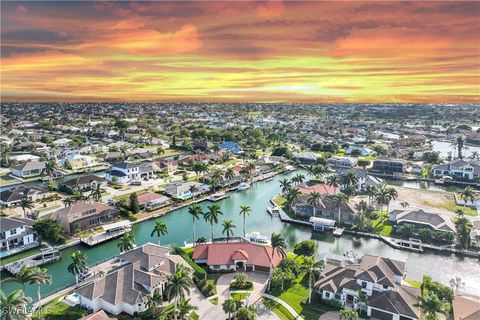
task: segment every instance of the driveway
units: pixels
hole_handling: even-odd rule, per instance
[[[319,320],[340,320],[339,313],[334,311],[330,311],[325,313],[320,316]]]
[[[233,279],[234,273],[230,273],[221,276],[217,281],[217,291],[218,303],[216,306],[206,299],[196,286],[193,287],[191,293],[191,304],[198,307],[197,313],[201,319],[213,319],[217,320],[226,319],[227,317],[223,310],[222,305],[225,300],[230,297],[229,285]],[[277,320],[278,318],[275,314],[266,308],[259,300],[265,288],[268,278],[268,273],[251,272],[247,272],[247,277],[253,281],[254,287],[247,301],[248,304],[256,304],[259,315],[259,319],[266,320]]]

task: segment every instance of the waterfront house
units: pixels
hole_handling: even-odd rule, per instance
[[[340,218],[339,215],[339,210],[338,206],[334,203],[333,199],[333,195],[321,195],[319,200],[319,204],[315,208],[315,213],[312,206],[308,202],[308,196],[300,197],[298,199],[292,207],[292,208],[296,215],[303,216],[311,217],[315,215],[315,217],[333,220],[336,221],[340,220],[341,223],[352,224],[356,215],[357,211],[352,205],[348,203],[340,207]]]
[[[333,156],[328,159],[328,164],[331,168],[336,169],[350,169],[354,167],[357,163],[357,159],[352,157]]]
[[[363,192],[365,191],[367,186],[374,186],[378,187],[379,186],[383,183],[383,179],[370,175],[368,175],[366,171],[361,169],[357,169],[353,168],[353,169],[348,170],[340,174],[340,178],[341,178],[348,172],[353,172],[357,178],[358,180],[357,182],[355,191],[358,192]],[[339,185],[342,190],[344,189],[344,185]]]
[[[385,158],[379,158],[373,161],[373,170],[376,171],[387,174],[401,174],[405,172],[406,168],[406,163],[405,161],[401,159]]]
[[[434,177],[440,176],[442,177],[449,176],[454,178],[456,177],[462,179],[469,180],[473,180],[480,177],[480,162],[472,160],[458,159],[446,163],[438,165],[433,167],[432,171]]]
[[[238,154],[243,151],[242,150],[239,145],[235,142],[231,141],[226,141],[222,142],[219,148],[221,149],[219,150],[225,150],[229,151],[234,154]]]
[[[353,153],[358,152],[359,152],[360,156],[367,157],[365,156],[376,154],[374,153],[376,152],[371,149],[361,146],[349,146],[345,152],[345,154],[350,155]],[[356,151],[357,150],[359,151]]]
[[[168,280],[168,276],[175,272],[176,268],[180,264],[191,270],[191,268],[179,255],[172,255],[170,248],[150,243],[147,243],[142,246],[121,254],[114,261],[117,267],[102,276],[76,291],[79,297],[80,304],[84,307],[89,308],[96,312],[100,310],[104,310],[111,314],[117,315],[121,313],[126,313],[134,317],[148,308],[149,297],[153,296],[154,292],[163,295]]]
[[[58,210],[52,213],[50,217],[60,223],[67,234],[73,234],[79,231],[88,230],[102,224],[115,220],[118,214],[118,210],[108,205],[94,202],[76,202],[71,205]]]
[[[22,199],[27,199],[32,202],[40,200],[49,196],[50,192],[46,189],[42,187],[36,186],[31,186],[27,187],[23,186],[16,189],[5,190],[0,193],[0,205],[8,207],[19,205]]]
[[[268,272],[271,266],[275,267],[281,262],[281,256],[276,250],[272,259],[272,250],[271,246],[253,243],[245,241],[243,242],[223,242],[198,244],[194,249],[192,259],[197,263],[201,265],[206,265],[212,270],[218,271],[223,270],[264,271]]]
[[[306,182],[299,186],[298,187],[298,191],[302,193],[304,195],[308,195],[314,192],[318,193],[321,195],[332,195],[338,192],[338,188],[329,185],[324,183],[320,183]]]
[[[92,175],[84,175],[86,176],[81,176],[67,181],[63,183],[64,186],[72,192],[78,191],[82,191],[93,190],[97,188],[97,185],[100,185],[102,187],[106,187],[107,185],[107,180],[104,178],[98,176]]]
[[[402,286],[402,280],[405,275],[406,270],[404,262],[377,256],[365,255],[358,262],[341,265],[327,263],[314,287],[322,300],[337,300],[343,307],[366,310],[368,316],[378,319],[398,320],[419,319],[419,309],[415,306],[418,302],[417,298],[420,294],[419,289]],[[367,304],[362,303],[359,299],[361,291],[367,295]]]
[[[176,181],[171,183],[165,187],[164,191],[168,196],[184,199],[189,199],[195,196],[209,191],[211,186],[194,181],[182,182],[184,181]],[[196,187],[198,191],[192,192],[192,186]]]
[[[29,178],[33,177],[40,176],[43,171],[45,168],[45,162],[41,161],[28,161],[30,162],[22,163],[22,164],[11,167],[11,174],[16,177],[21,178]]]
[[[111,182],[115,182],[121,184],[125,184],[133,181],[137,181],[143,179],[148,179],[153,177],[153,171],[152,166],[135,164],[133,163],[122,162],[120,163],[113,164],[111,170],[106,173],[106,179]]]
[[[319,157],[318,155],[312,152],[302,152],[300,153],[294,153],[292,158],[295,160],[297,160],[302,164],[308,165],[315,164]]]
[[[402,225],[407,224],[411,224],[415,226],[417,230],[422,228],[426,228],[430,229],[434,231],[442,232],[455,233],[455,227],[450,217],[437,213],[427,212],[421,209],[414,209],[412,210],[393,210],[389,212],[389,220],[395,224],[395,229]]]
[[[145,192],[143,193],[142,193],[137,196],[140,208],[144,210],[149,210],[167,204],[170,200],[171,199],[163,195],[152,192]]]
[[[36,235],[32,227],[35,222],[31,220],[11,217],[0,217],[0,248],[3,255],[7,255],[25,250],[34,247],[39,246]]]
[[[84,170],[97,165],[97,162],[95,158],[77,153],[78,154],[71,154],[67,156],[63,159],[59,161],[62,164],[68,168],[77,171]]]

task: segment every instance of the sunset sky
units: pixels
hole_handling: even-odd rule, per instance
[[[1,96],[3,101],[180,101],[321,102],[325,101],[352,102],[457,102],[480,101],[480,1],[464,2],[379,2],[289,2],[275,1],[199,2],[1,2]]]

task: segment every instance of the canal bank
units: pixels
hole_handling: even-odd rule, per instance
[[[347,235],[337,238],[328,233],[312,232],[311,227],[298,226],[280,222],[277,217],[271,217],[265,210],[271,198],[280,193],[279,180],[293,177],[298,171],[275,176],[273,180],[254,183],[251,188],[243,191],[232,192],[228,198],[216,202],[222,209],[224,215],[219,218],[220,223],[226,219],[232,219],[236,226],[235,235],[240,235],[243,224],[243,220],[239,213],[241,205],[249,205],[252,210],[247,219],[247,232],[257,231],[268,236],[273,232],[281,232],[286,238],[291,251],[294,243],[307,239],[317,240],[319,253],[329,252],[335,254],[342,254],[348,251],[353,251],[359,254],[370,254],[384,256],[400,260],[407,261],[407,277],[419,281],[424,274],[429,274],[436,280],[446,283],[453,277],[458,276],[462,278],[467,289],[480,295],[480,290],[474,288],[480,288],[480,267],[478,259],[458,257],[450,254],[446,255],[427,253],[422,254],[402,251],[394,249],[376,239],[363,238]],[[42,294],[50,294],[75,282],[74,277],[66,271],[69,263],[71,253],[77,250],[81,250],[87,254],[89,265],[94,265],[119,254],[118,240],[113,240],[92,248],[81,245],[69,247],[62,251],[63,258],[45,267],[53,277],[52,285],[42,285]],[[182,246],[186,242],[191,242],[192,221],[187,206],[171,212],[159,218],[163,220],[168,228],[169,233],[160,238],[162,244],[174,244]],[[136,244],[141,245],[148,242],[157,242],[157,237],[150,237],[155,220],[147,220],[136,224],[132,228]],[[196,224],[197,237],[210,238],[210,225],[201,219]],[[14,283],[5,283],[2,287],[3,292],[9,292],[21,286]],[[27,295],[36,296],[36,287],[27,285]],[[215,236],[222,236],[220,224],[215,227]],[[199,204],[204,210],[213,203],[205,201]],[[2,273],[0,277],[4,278],[8,274]]]

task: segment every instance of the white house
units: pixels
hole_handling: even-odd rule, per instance
[[[79,298],[80,304],[85,307],[90,308],[95,312],[103,310],[112,314],[117,315],[124,312],[132,316],[144,311],[148,308],[149,297],[156,291],[163,295],[168,279],[168,275],[174,273],[178,265],[181,264],[191,271],[191,267],[179,256],[170,254],[171,249],[150,243],[148,243],[142,246],[121,254],[115,259],[113,263],[116,267],[104,276],[99,276],[96,280],[77,290]]]
[[[23,178],[28,178],[32,177],[39,176],[45,168],[45,162],[39,161],[30,161],[25,163],[11,167],[11,174],[16,177]]]
[[[35,232],[33,231],[32,226],[34,222],[30,220],[10,217],[0,217],[0,251],[7,255],[14,253],[12,250],[15,249],[15,253],[34,247],[38,246],[39,244],[36,238]]]
[[[349,169],[354,167],[357,163],[357,159],[352,157],[333,156],[328,159],[328,165],[333,168],[344,169]]]
[[[370,175],[368,175],[366,171],[361,169],[351,169],[345,172],[353,172],[357,178],[358,180],[357,184],[356,185],[356,192],[363,192],[365,191],[367,186],[378,186],[382,184],[383,180],[380,178]],[[340,185],[340,189],[342,190],[344,189],[344,185]],[[343,172],[342,175],[344,174]]]
[[[350,146],[346,151],[345,153],[348,155],[352,154],[353,151],[356,150],[360,151],[360,155],[364,157],[375,153],[376,152],[371,149],[361,146]]]
[[[137,181],[145,178],[149,179],[149,178],[153,177],[153,169],[148,166],[143,166],[136,164],[124,162],[120,163],[113,164],[111,170],[106,173],[106,180],[113,182],[116,180],[117,183],[123,184],[128,183],[133,181]]]
[[[476,178],[480,177],[480,162],[472,160],[457,159],[449,162],[445,164],[441,164],[434,167],[432,171],[434,176],[446,176],[457,177],[462,179],[473,180]]]

